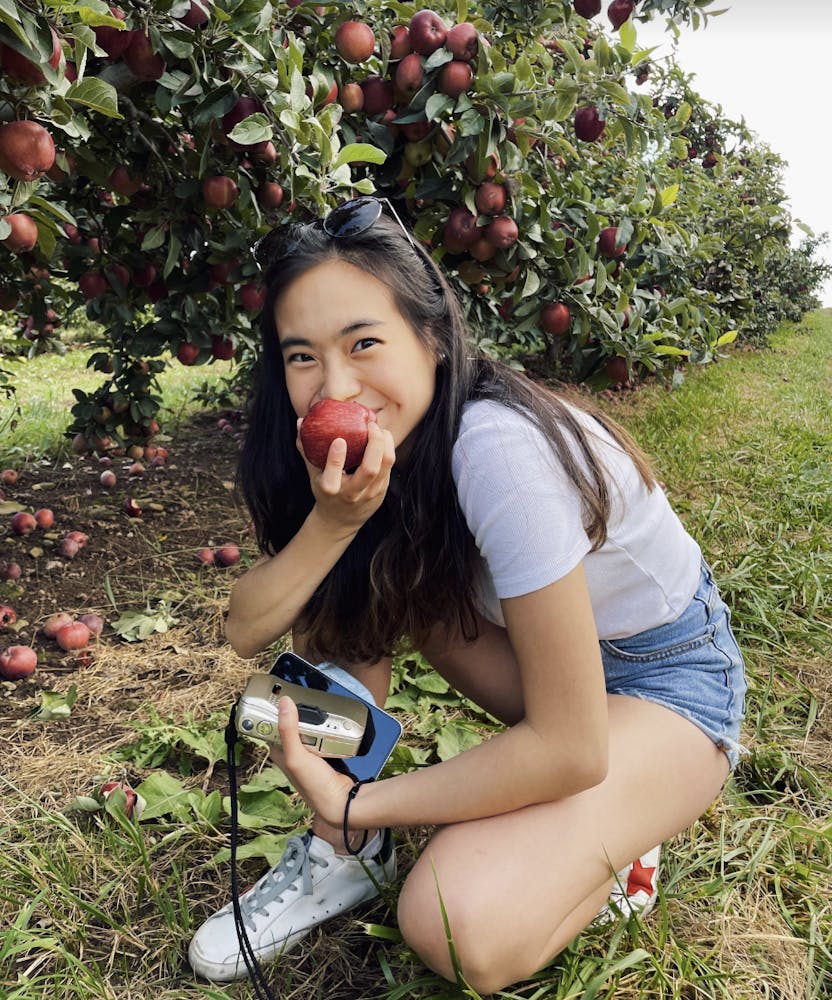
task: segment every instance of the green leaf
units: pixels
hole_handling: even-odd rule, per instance
[[[123,613],[113,625],[115,632],[122,638],[129,642],[145,640],[154,634],[167,632],[170,627],[178,623],[178,619],[173,617],[163,600],[155,611],[149,609],[145,612],[128,611]]]
[[[67,101],[78,103],[88,107],[106,116],[117,119],[123,119],[123,115],[118,110],[118,94],[115,88],[109,83],[96,77],[88,77],[72,83],[64,96]]]
[[[442,114],[453,107],[455,103],[453,98],[447,95],[439,93],[435,93],[426,101],[424,112],[428,121],[434,121],[439,118]]]
[[[635,27],[632,22],[632,18],[628,18],[624,23],[619,30],[620,41],[622,46],[630,53],[634,52],[637,38]]]
[[[260,142],[271,140],[273,136],[273,129],[271,123],[266,115],[262,113],[255,113],[240,121],[228,135],[229,139],[242,145],[253,145]]]
[[[379,148],[368,143],[350,143],[340,150],[333,164],[333,169],[337,169],[344,164],[355,162],[364,162],[378,164],[384,163],[387,158],[387,154]]]
[[[189,811],[186,804],[189,793],[183,786],[181,782],[165,771],[157,771],[152,774],[134,790],[144,798],[146,805],[141,817],[143,821],[171,814],[182,820],[187,819]]]
[[[734,342],[738,335],[738,330],[733,330],[727,332],[719,337],[715,344],[718,346],[722,346]]]
[[[680,184],[674,184],[663,189],[660,194],[662,207],[667,207],[676,201],[680,188]]]
[[[66,693],[49,691],[41,691],[41,703],[39,708],[32,714],[32,718],[41,721],[49,721],[53,719],[69,717],[73,706],[77,698],[77,688],[73,683]]]
[[[452,722],[445,724],[438,736],[436,742],[438,755],[441,761],[447,760],[464,751],[482,743],[482,737],[475,727],[458,722]]]

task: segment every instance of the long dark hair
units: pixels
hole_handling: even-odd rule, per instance
[[[318,224],[306,224],[292,232],[292,253],[271,266],[265,274],[267,293],[261,320],[262,346],[237,479],[253,520],[260,550],[269,555],[280,551],[298,531],[315,503],[305,465],[296,448],[296,416],[289,400],[275,322],[276,302],[296,277],[328,259],[341,259],[372,275],[390,289],[398,309],[418,337],[439,360],[433,404],[417,429],[405,464],[396,464],[385,501],[365,524],[306,605],[297,626],[307,635],[310,650],[345,664],[371,662],[391,653],[404,636],[417,646],[439,622],[471,639],[475,634],[473,581],[478,553],[458,504],[451,469],[451,456],[465,402],[486,397],[527,413],[538,423],[583,499],[585,527],[595,548],[603,544],[611,504],[604,470],[588,433],[561,396],[504,365],[478,356],[469,336],[458,299],[430,255],[420,246],[413,246],[397,222],[383,215],[368,231],[348,238],[329,238]],[[648,489],[654,484],[648,462],[626,433],[593,407],[581,402],[632,457]],[[572,438],[583,461],[576,460]]]

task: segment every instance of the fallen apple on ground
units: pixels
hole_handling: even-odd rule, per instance
[[[10,605],[0,604],[0,629],[13,624],[17,621],[17,615],[15,611]]]
[[[7,680],[17,680],[31,675],[35,670],[37,663],[37,654],[31,646],[14,645],[0,652],[0,676]]]
[[[322,399],[313,405],[304,417],[300,427],[300,438],[304,454],[310,463],[320,469],[325,467],[330,446],[335,439],[342,438],[347,442],[347,452],[344,467],[348,472],[360,465],[368,439],[368,424],[377,420],[374,412],[357,402]]]
[[[59,629],[55,637],[57,643],[63,651],[68,651],[82,649],[88,644],[91,633],[87,625],[79,621],[75,621],[64,625]]]

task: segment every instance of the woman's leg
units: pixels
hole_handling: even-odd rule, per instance
[[[445,827],[434,836],[407,878],[399,899],[399,925],[406,941],[430,968],[450,979],[454,979],[439,903],[441,893],[463,975],[480,993],[487,994],[528,977],[548,962],[591,922],[609,895],[613,873],[644,851],[683,830],[699,817],[718,793],[728,773],[728,759],[698,727],[668,709],[633,697],[609,696],[610,767],[604,782],[573,797],[499,816]]]

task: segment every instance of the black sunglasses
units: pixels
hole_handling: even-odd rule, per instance
[[[320,226],[329,237],[336,239],[348,239],[366,232],[379,220],[385,204],[415,250],[415,243],[388,199],[369,196],[363,196],[346,202],[331,211],[323,218],[307,223],[275,228],[256,242],[250,250],[261,272],[266,272],[275,264],[291,255],[300,245],[302,232],[310,227]]]

